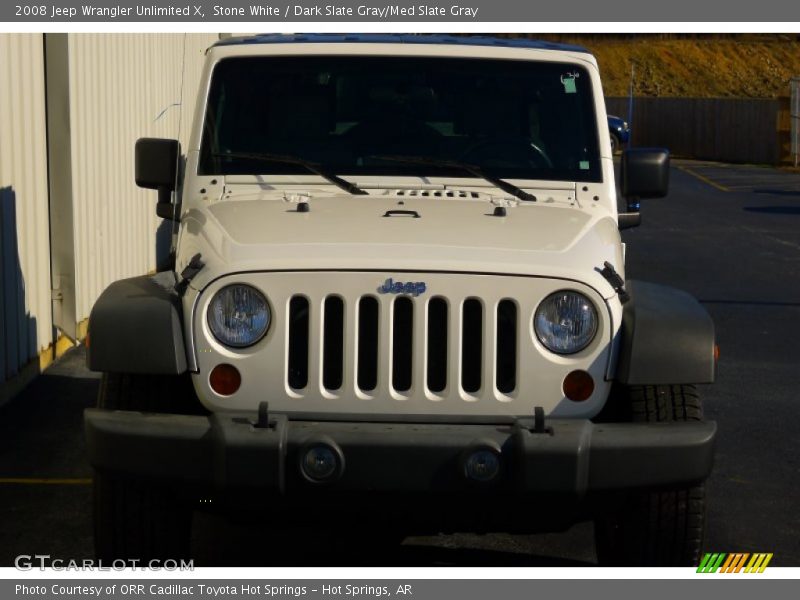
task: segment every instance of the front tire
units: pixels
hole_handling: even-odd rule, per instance
[[[701,484],[654,490],[638,490],[627,493],[620,504],[595,520],[595,540],[599,564],[609,566],[696,566],[701,555],[705,531],[705,487]],[[615,404],[621,419],[634,422],[698,421],[703,419],[702,401],[693,385],[664,385],[660,386],[632,386],[616,389],[609,400]]]
[[[95,553],[99,559],[106,561],[137,559],[143,561],[187,558],[190,553],[192,503],[180,490],[163,483],[153,483],[95,470],[93,483],[94,501],[94,529]],[[162,376],[105,373],[102,378],[98,399],[98,409],[190,414],[198,414],[201,410],[188,376]]]

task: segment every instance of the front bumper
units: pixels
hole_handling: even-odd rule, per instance
[[[633,424],[596,424],[584,419],[548,420],[545,432],[534,432],[533,420],[523,419],[504,425],[321,422],[289,421],[285,415],[271,415],[268,428],[254,427],[252,414],[219,414],[208,416],[188,416],[88,409],[84,417],[90,463],[97,469],[120,474],[224,489],[253,488],[290,494],[323,486],[331,490],[382,492],[449,492],[494,486],[521,493],[567,493],[582,496],[588,492],[702,482],[711,473],[716,424],[712,422]],[[306,448],[318,442],[334,446],[344,459],[341,471],[335,480],[322,484],[311,482],[301,474],[300,463]],[[471,449],[492,448],[499,452],[501,473],[489,484],[474,483],[465,476],[464,461]]]

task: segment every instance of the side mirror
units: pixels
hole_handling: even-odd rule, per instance
[[[152,138],[140,138],[135,144],[135,177],[136,185],[143,188],[158,190],[158,203],[156,209],[157,215],[163,218],[174,219],[176,214],[175,207],[171,200],[171,193],[176,190],[178,167],[180,156],[180,143],[176,140]]]
[[[620,230],[638,226],[641,222],[641,216],[639,210],[640,199],[657,198],[667,196],[669,185],[670,156],[668,150],[656,148],[632,148],[624,151],[622,156],[620,173],[621,185],[621,193],[627,203],[627,212],[618,214],[618,222]]]
[[[663,197],[668,194],[670,160],[669,151],[665,149],[651,148],[631,148],[623,152],[621,163],[621,195],[629,201]]]

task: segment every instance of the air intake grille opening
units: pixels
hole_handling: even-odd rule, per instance
[[[278,328],[286,344],[283,353],[287,392],[297,410],[315,411],[319,405],[324,410],[352,400],[357,407],[393,415],[429,405],[432,415],[464,410],[490,414],[493,409],[476,406],[480,403],[499,403],[504,412],[530,400],[531,390],[538,390],[535,374],[537,356],[528,343],[530,322],[525,317],[533,308],[521,298],[527,288],[515,280],[479,296],[475,294],[473,284],[448,275],[430,296],[399,293],[381,295],[365,290],[360,275],[354,285],[326,286],[324,291],[310,293],[303,287],[293,286],[288,294],[275,300],[277,307],[284,305],[286,329]]]
[[[373,391],[377,386],[378,377],[379,343],[379,304],[376,298],[369,296],[360,298],[358,309],[358,357],[357,386],[364,391]]]
[[[309,302],[307,298],[300,296],[295,296],[290,299],[288,325],[289,335],[287,369],[287,378],[289,386],[294,389],[303,389],[308,385],[309,343]]]
[[[430,391],[438,393],[444,391],[447,385],[448,333],[448,306],[446,300],[440,297],[435,297],[430,300],[428,307],[427,354],[427,386]]]
[[[325,299],[324,308],[323,341],[323,387],[329,390],[337,390],[342,387],[344,366],[343,362],[344,354],[344,302],[340,296],[330,296]]]
[[[464,301],[462,312],[462,344],[461,353],[462,371],[461,382],[463,390],[469,393],[474,393],[480,391],[482,380],[483,327],[482,303],[473,297]]]
[[[410,390],[412,383],[413,330],[413,303],[411,299],[404,297],[400,297],[395,300],[393,307],[393,321],[392,336],[393,340],[392,351],[392,386],[397,391],[404,392]]]
[[[497,315],[496,387],[501,393],[508,394],[514,391],[516,387],[517,367],[517,308],[515,302],[505,298],[498,304]]]

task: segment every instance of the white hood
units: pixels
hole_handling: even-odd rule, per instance
[[[226,195],[226,199],[186,213],[183,218],[182,261],[198,251],[207,265],[191,284],[198,289],[223,274],[247,271],[276,270],[374,270],[389,273],[400,271],[442,271],[530,275],[580,280],[597,289],[605,298],[613,295],[613,290],[595,269],[608,260],[622,272],[619,231],[609,214],[596,206],[578,207],[570,205],[572,194],[562,190],[538,194],[539,202],[495,201],[507,205],[506,216],[492,216],[495,206],[487,196],[462,198],[401,196],[383,191],[370,196],[326,195],[308,198],[309,212],[297,212],[297,197],[289,201],[274,192],[267,195],[243,191]],[[384,216],[389,211],[413,211],[411,215]]]

